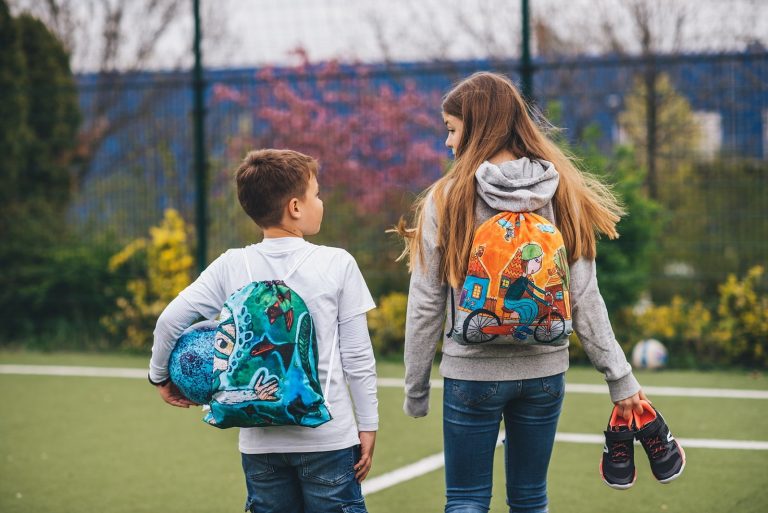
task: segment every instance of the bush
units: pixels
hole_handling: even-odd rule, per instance
[[[669,305],[653,306],[643,311],[636,318],[638,336],[637,340],[656,338],[663,342],[669,351],[669,365],[675,367],[692,367],[717,363],[720,358],[717,349],[711,342],[709,335],[712,330],[712,315],[701,302],[687,303],[679,296],[674,296]]]
[[[763,266],[756,266],[748,271],[744,279],[740,281],[733,275],[729,275],[725,283],[719,286],[720,299],[717,311],[718,321],[713,336],[714,341],[725,353],[731,362],[749,366],[768,367],[768,355],[766,351],[768,342],[768,296],[759,294],[757,289],[764,272]]]
[[[121,251],[113,256],[109,263],[110,271],[115,272],[134,265],[133,277],[127,281],[125,295],[116,299],[117,311],[115,315],[102,318],[102,323],[112,335],[120,337],[122,347],[135,350],[145,350],[152,346],[152,334],[157,318],[170,301],[191,282],[190,273],[193,261],[187,241],[186,225],[180,215],[174,209],[168,209],[160,226],[150,228],[150,239],[138,239],[130,243]]]
[[[647,338],[657,338],[669,349],[671,367],[707,367],[717,365],[732,365],[762,368],[768,367],[768,357],[766,353],[768,341],[768,296],[758,291],[761,278],[764,271],[761,266],[751,268],[741,282],[732,274],[719,287],[720,297],[715,315],[700,301],[688,302],[679,296],[674,296],[669,304],[650,307],[640,312],[629,315],[630,321],[625,324],[631,326],[623,338],[635,341]]]
[[[403,353],[404,345],[406,311],[407,307],[407,295],[400,292],[393,292],[382,297],[377,309],[373,310],[369,315],[369,326],[371,333],[374,350],[378,356],[384,356]]]
[[[5,237],[0,249],[0,264],[5,270],[0,276],[0,345],[19,345],[41,349],[81,349],[92,348],[103,343],[103,332],[99,325],[99,319],[110,312],[115,300],[109,290],[117,291],[119,287],[104,288],[113,278],[106,269],[110,255],[114,253],[116,245],[111,240],[85,238],[67,229],[51,209],[42,202],[26,202],[8,210],[15,216],[0,220],[0,226]]]

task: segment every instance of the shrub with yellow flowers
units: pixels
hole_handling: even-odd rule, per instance
[[[382,356],[396,354],[402,354],[404,342],[406,309],[407,305],[407,295],[400,292],[394,292],[384,296],[380,299],[378,307],[369,313],[369,328],[371,332],[372,344],[377,355]]]
[[[729,275],[726,281],[720,285],[717,311],[710,310],[700,301],[688,301],[676,295],[668,305],[653,305],[632,316],[624,337],[636,341],[649,338],[655,338],[662,342],[669,351],[671,367],[704,367],[716,365],[733,365],[763,368],[768,367],[768,296],[759,291],[764,269],[757,265],[749,270],[744,278],[740,280],[734,275]],[[625,350],[631,349],[631,343],[623,346]]]
[[[112,273],[125,272],[127,268],[136,269],[126,285],[127,295],[116,298],[117,310],[113,316],[102,318],[102,323],[111,335],[121,337],[123,347],[136,350],[146,349],[152,346],[152,334],[157,318],[168,303],[190,283],[193,260],[189,247],[185,222],[176,210],[167,209],[160,225],[149,229],[149,238],[142,238],[132,241],[110,259],[109,268]]]
[[[668,305],[651,306],[637,315],[635,321],[640,340],[644,339],[653,338],[660,340],[668,349],[670,356],[670,363],[674,366],[694,366],[702,362],[712,363],[718,359],[717,348],[711,342],[709,335],[712,329],[712,316],[710,312],[700,301],[688,302],[679,296],[674,296]]]
[[[749,270],[744,279],[739,280],[733,275],[729,275],[725,283],[719,286],[720,298],[717,310],[718,320],[713,335],[714,342],[721,348],[733,363],[764,367],[768,367],[768,296],[759,293],[758,289],[764,272],[763,266],[755,266]]]

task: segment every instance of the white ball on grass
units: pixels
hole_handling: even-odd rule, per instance
[[[633,367],[639,369],[660,369],[666,366],[668,359],[668,352],[666,348],[662,343],[655,339],[649,339],[638,342],[633,348],[631,358]]]

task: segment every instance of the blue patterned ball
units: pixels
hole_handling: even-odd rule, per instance
[[[188,328],[180,337],[169,359],[169,370],[171,379],[185,397],[198,404],[205,404],[211,401],[212,395],[212,390],[214,346],[217,323],[213,321],[202,321]]]

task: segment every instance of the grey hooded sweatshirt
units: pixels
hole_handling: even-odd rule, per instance
[[[415,264],[411,276],[407,309],[405,343],[405,413],[416,418],[428,414],[431,369],[438,341],[443,338],[442,358],[440,372],[442,376],[453,379],[480,381],[518,380],[543,377],[565,372],[569,362],[567,346],[517,346],[506,343],[490,343],[474,346],[461,345],[445,336],[452,318],[450,288],[439,276],[440,255],[437,249],[437,227],[434,203],[428,197],[422,231],[423,265]],[[573,326],[591,362],[606,377],[612,402],[624,399],[638,393],[640,387],[623,352],[615,338],[598,285],[594,260],[581,258],[570,266],[570,295]],[[522,159],[504,162],[499,166],[486,161],[477,170],[475,227],[501,211],[538,213],[556,225],[552,202],[560,177],[551,162]],[[454,304],[458,304],[460,290],[454,290]]]

